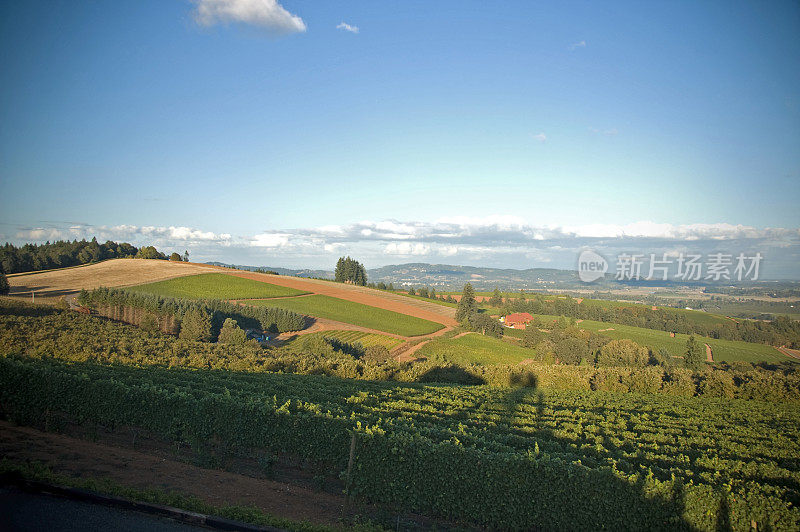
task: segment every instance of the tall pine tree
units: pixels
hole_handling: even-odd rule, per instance
[[[458,304],[456,314],[456,321],[461,322],[469,318],[469,316],[477,311],[477,304],[475,298],[475,293],[473,288],[469,282],[464,287],[461,299]]]

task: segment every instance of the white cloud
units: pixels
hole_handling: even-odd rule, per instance
[[[581,40],[581,41],[574,43],[567,48],[571,51],[573,51],[579,48],[583,48],[586,47],[586,42],[585,40]]]
[[[230,234],[206,231],[180,226],[171,226],[167,227],[124,225],[108,226],[97,226],[78,224],[72,224],[67,227],[41,227],[20,229],[16,234],[17,239],[36,241],[74,239],[89,239],[96,236],[99,241],[108,240],[138,242],[189,243],[207,243],[228,244],[233,239]]]
[[[540,133],[533,135],[533,137],[536,141],[541,142],[545,142],[547,138],[545,134],[546,133],[541,132]]]
[[[238,236],[182,226],[139,226],[131,225],[97,226],[64,222],[11,230],[16,234],[15,244],[33,241],[92,238],[129,242],[137,246],[152,245],[165,251],[190,249],[197,260],[215,260],[265,266],[326,267],[339,255],[348,254],[359,258],[370,267],[419,257],[426,261],[444,260],[448,263],[527,268],[546,263],[554,267],[572,268],[580,250],[589,248],[609,257],[622,253],[702,253],[720,252],[732,254],[760,252],[766,256],[765,264],[775,264],[779,271],[775,276],[798,277],[796,265],[800,259],[800,228],[763,228],[725,223],[673,224],[644,220],[626,224],[534,225],[523,218],[511,215],[444,217],[434,221],[367,220],[334,226],[271,230],[249,235]]]
[[[287,246],[289,243],[290,234],[280,233],[265,233],[254,236],[250,243],[251,246],[258,247],[274,248]]]
[[[237,23],[255,26],[263,29],[273,35],[284,35],[306,31],[307,27],[303,20],[298,16],[290,13],[275,0],[196,0],[196,8],[194,12],[194,17],[197,23],[203,26],[212,26],[216,24]]]
[[[357,34],[359,33],[359,29],[357,26],[353,26],[344,22],[342,22],[336,26],[337,29],[341,29],[349,32]]]
[[[406,242],[395,243],[393,242],[386,245],[383,252],[390,255],[426,255],[430,253],[430,247],[421,243],[414,244]]]

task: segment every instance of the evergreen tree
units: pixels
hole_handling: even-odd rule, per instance
[[[211,340],[211,317],[210,313],[204,310],[194,308],[187,311],[181,321],[181,327],[179,337],[186,340],[207,342]]]
[[[357,261],[349,257],[339,257],[335,270],[335,281],[354,284],[360,286],[366,286],[367,282],[367,277],[365,268]]]
[[[529,348],[533,348],[542,341],[546,338],[545,334],[538,329],[533,323],[527,325],[523,332],[522,343],[523,346]]]
[[[238,327],[237,321],[231,318],[226,318],[220,331],[218,342],[237,345],[242,345],[246,343],[247,337],[245,331]]]
[[[500,307],[503,303],[502,295],[498,287],[496,287],[491,297],[488,302],[492,307]]]
[[[0,295],[5,295],[9,293],[10,289],[10,288],[9,284],[5,275],[1,270],[0,273]]]
[[[702,343],[697,341],[693,334],[691,335],[687,341],[686,346],[686,350],[684,355],[684,359],[686,366],[695,369],[701,368],[706,359],[705,347]]]
[[[469,318],[470,315],[477,312],[477,303],[475,299],[475,293],[473,288],[469,282],[464,287],[461,299],[458,304],[456,312],[456,320],[461,322]]]

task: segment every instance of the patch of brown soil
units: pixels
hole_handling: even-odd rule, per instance
[[[599,332],[612,331],[616,329],[612,328],[605,328],[607,329],[603,329],[596,331]]]
[[[713,363],[714,362],[713,357],[713,353],[712,349],[710,345],[706,343],[705,345],[706,349],[706,356],[707,362]]]
[[[784,347],[786,346],[782,346],[780,347],[776,347],[776,349],[780,352],[785,355],[796,359],[800,359],[800,350],[791,349]]]
[[[203,468],[165,458],[127,449],[12,425],[0,420],[0,455],[17,461],[33,460],[44,463],[58,473],[74,477],[108,478],[121,485],[140,489],[155,488],[194,496],[216,506],[239,504],[255,506],[270,514],[295,520],[305,520],[320,524],[336,525],[342,514],[344,497],[291,484]]]
[[[183,276],[220,271],[216,266],[160,260],[130,259],[113,259],[98,263],[79,267],[9,276],[10,296],[31,299],[31,292],[35,292],[35,299],[51,303],[66,295],[78,292],[82,289],[92,289],[100,287],[120,287],[159,281]]]

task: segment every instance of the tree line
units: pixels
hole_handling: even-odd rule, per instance
[[[703,336],[716,339],[735,340],[773,345],[785,345],[789,347],[800,347],[800,321],[792,320],[782,315],[771,321],[744,320],[708,323],[693,319],[690,315],[667,309],[641,306],[607,306],[580,304],[570,296],[549,300],[538,293],[529,298],[503,299],[501,309],[504,314],[515,312],[527,312],[531,314],[560,315],[572,318],[590,320],[685,334]]]
[[[165,259],[169,258],[153,246],[146,246],[139,248],[125,242],[118,243],[109,240],[102,244],[95,237],[90,240],[57,241],[40,244],[27,243],[19,247],[7,242],[0,249],[0,273],[10,274],[61,268],[87,264],[109,259],[122,258]],[[183,256],[177,253],[172,253],[168,260],[177,261],[188,260],[189,252],[185,251]]]

